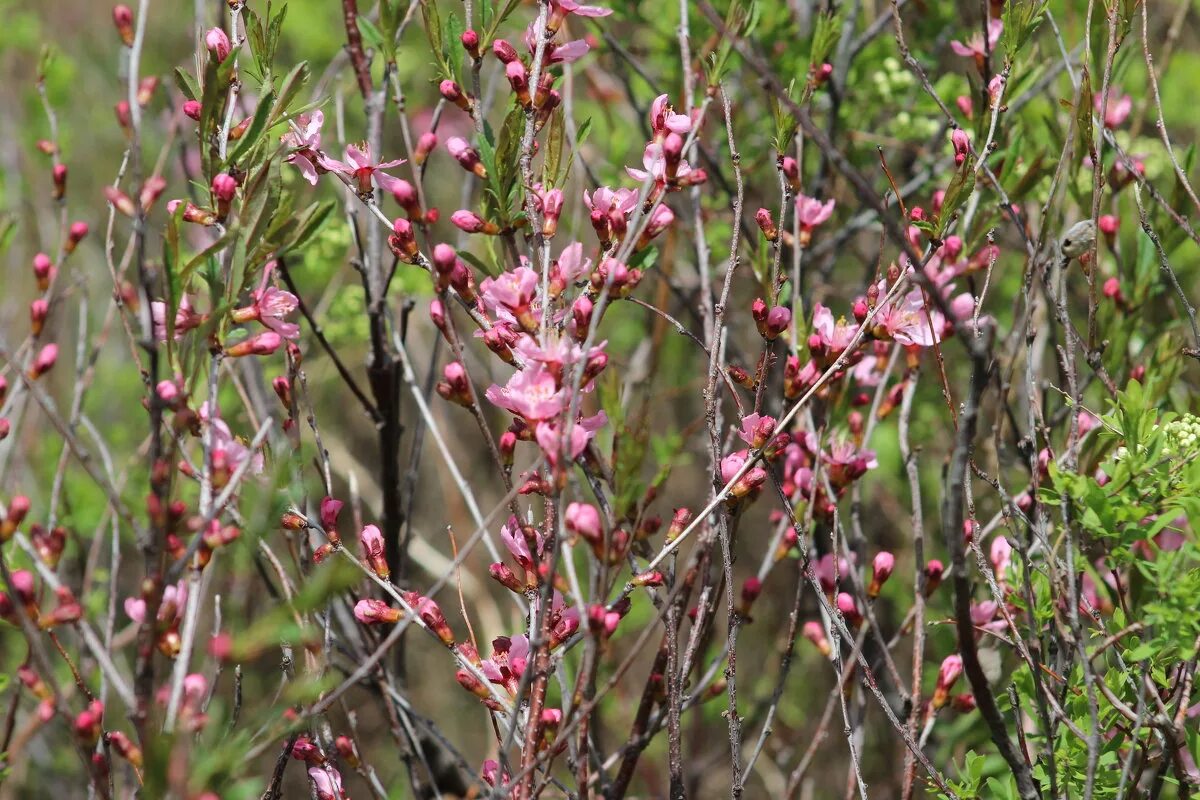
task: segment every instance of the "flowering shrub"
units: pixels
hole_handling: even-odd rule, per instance
[[[89,4],[87,26],[111,58],[79,87],[62,78],[73,48],[37,62],[36,110],[2,217],[10,259],[0,351],[0,796],[238,798],[539,797],[1188,797],[1200,783],[1194,678],[1200,658],[1200,418],[1194,415],[1200,340],[1190,103],[1188,11],[1137,3],[830,4],[697,0],[588,6],[571,0],[230,2],[183,19],[162,1],[112,7],[110,32]]]

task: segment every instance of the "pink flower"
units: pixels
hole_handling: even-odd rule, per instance
[[[815,621],[810,620],[803,625],[803,636],[817,647],[821,654],[827,657],[831,654],[832,650],[825,633],[824,629],[820,623]]]
[[[257,475],[263,471],[264,459],[262,452],[253,452],[230,432],[230,428],[220,416],[219,412],[211,413],[209,402],[204,402],[199,411],[200,420],[211,427],[212,440],[212,458],[214,463],[223,462],[232,474],[245,460],[250,459],[249,471]]]
[[[602,411],[591,417],[581,418],[574,424],[570,426],[570,440],[568,448],[569,457],[573,460],[580,456],[601,427],[607,423],[607,415]],[[563,448],[559,425],[543,421],[538,423],[535,432],[535,438],[551,466],[557,466]]]
[[[959,56],[976,58],[981,61],[989,53],[993,52],[1003,31],[1003,22],[999,19],[990,19],[987,24],[987,35],[986,50],[983,35],[977,31],[966,44],[956,40],[951,41],[950,45],[952,50]]]
[[[594,18],[607,16],[612,13],[612,9],[594,6],[583,5],[573,0],[550,0],[550,13],[546,29],[549,34],[556,32],[568,15],[572,14],[583,17],[590,17]]]
[[[623,188],[614,190],[607,187],[600,187],[592,194],[585,190],[583,196],[585,204],[590,211],[599,211],[606,215],[611,211],[615,209],[628,216],[638,204],[638,193],[634,190]]]
[[[562,63],[573,63],[588,53],[590,48],[587,42],[583,40],[573,40],[562,44],[558,44],[552,41],[547,42],[544,49],[543,64],[548,65]],[[531,55],[535,55],[537,46],[535,23],[531,23],[524,35],[525,42]]]
[[[695,173],[698,178],[702,171],[693,169],[687,161],[679,159],[672,175],[669,167],[670,161],[664,148],[664,144],[652,142],[646,145],[643,155],[643,170],[630,167],[626,167],[626,173],[636,180],[645,181],[652,179],[660,186],[665,184],[669,178],[677,182],[688,183],[687,179]]]
[[[486,308],[506,321],[519,323],[525,330],[537,330],[537,322],[530,312],[532,303],[537,293],[540,278],[537,272],[525,266],[521,266],[503,273],[497,278],[485,278],[480,285],[480,294]]]
[[[322,154],[318,157],[318,164],[327,171],[338,173],[355,182],[360,195],[370,195],[372,191],[372,182],[385,192],[394,192],[399,186],[400,180],[382,171],[404,164],[406,160],[400,159],[373,164],[369,148],[365,145],[361,148],[350,144],[345,151],[346,162],[336,160]]]
[[[527,636],[519,635],[511,637],[500,636],[493,640],[493,650],[491,658],[481,661],[479,665],[480,671],[489,681],[504,688],[511,694],[516,694],[529,654],[529,641]]]
[[[174,333],[174,340],[180,340],[184,333],[199,326],[205,320],[205,316],[194,312],[188,296],[183,294],[175,314]],[[165,322],[167,306],[164,301],[151,301],[151,312],[155,338],[161,342],[165,342],[167,338],[167,327]]]
[[[360,533],[360,543],[367,561],[371,568],[380,578],[387,580],[390,575],[390,569],[385,558],[385,544],[382,534],[376,525],[366,525]]]
[[[866,471],[879,466],[873,450],[860,450],[851,440],[832,441],[828,451],[821,454],[821,458],[828,466],[830,479],[834,486],[844,486],[864,475]]]
[[[348,796],[343,789],[341,775],[337,770],[328,764],[308,768],[308,775],[319,800],[348,800]]]
[[[925,307],[925,302],[921,289],[915,288],[901,298],[897,298],[880,309],[874,320],[874,334],[881,339],[891,339],[905,345],[925,347],[931,346],[940,339],[941,326],[933,323]],[[881,295],[886,292],[886,285],[881,281],[880,286]]]
[[[692,121],[687,115],[675,113],[673,108],[669,103],[667,94],[662,94],[653,101],[649,112],[652,131],[656,140],[664,139],[670,131],[684,136],[691,131]]]
[[[603,529],[599,513],[595,506],[584,503],[572,502],[567,508],[564,517],[565,527],[570,531],[579,535],[589,542],[597,542],[602,538]]]
[[[163,590],[156,618],[160,622],[175,622],[181,620],[185,609],[187,594],[186,582],[180,581],[177,585],[167,585]],[[145,622],[146,604],[144,600],[140,598],[129,597],[124,600],[124,609],[127,616],[136,623],[141,624]]]
[[[840,318],[835,321],[831,310],[817,302],[814,307],[813,322],[813,329],[819,348],[823,351],[822,355],[827,356],[827,361],[832,362],[850,346],[857,331],[857,326],[847,323],[844,318]],[[810,339],[810,349],[814,342]]]
[[[770,440],[775,430],[776,420],[772,417],[756,413],[744,416],[738,436],[752,448],[761,448]]]
[[[802,227],[811,229],[827,221],[831,216],[836,203],[832,199],[823,203],[818,199],[801,194],[796,197],[796,213]]]
[[[545,420],[558,416],[566,407],[567,399],[564,391],[560,389],[554,376],[543,364],[537,363],[515,373],[503,388],[494,383],[484,395],[493,404],[529,421]]]
[[[506,771],[502,771],[498,762],[489,758],[483,762],[481,774],[481,779],[490,786],[495,787],[499,785],[502,788],[508,786],[510,781],[510,774]]]
[[[501,530],[500,536],[504,544],[518,564],[527,570],[533,570],[536,566],[535,561],[522,527],[516,517],[511,516]],[[535,535],[535,541],[538,557],[542,555],[544,544],[544,536],[538,531]]]
[[[723,458],[720,464],[721,479],[726,485],[737,478],[730,490],[730,497],[739,499],[750,494],[760,487],[766,481],[767,473],[762,467],[753,466],[738,478],[738,473],[742,471],[749,460],[749,450],[739,450]]]
[[[1104,117],[1104,127],[1114,129],[1120,126],[1130,115],[1132,108],[1132,97],[1127,94],[1120,94],[1116,89],[1110,88],[1108,92],[1108,102]],[[1094,96],[1094,107],[1097,114],[1101,113],[1104,97],[1100,93]]]
[[[872,566],[872,579],[867,590],[867,595],[872,598],[877,597],[883,584],[887,581],[893,571],[895,562],[894,555],[886,551],[881,551],[875,556]]]
[[[592,260],[583,256],[583,245],[579,242],[574,242],[563,249],[559,257],[552,267],[551,274],[552,291],[557,280],[559,293],[568,286],[574,284],[582,277],[590,273]]]
[[[961,675],[963,668],[962,658],[957,654],[952,654],[944,659],[940,667],[934,694],[931,703],[934,709],[943,707],[949,698],[949,693]]]
[[[319,108],[307,114],[298,115],[295,120],[298,130],[289,131],[281,137],[281,143],[295,150],[284,159],[299,169],[302,177],[312,185],[316,184],[319,173],[325,170],[319,164],[321,157],[319,150],[321,141],[321,129],[324,121],[323,112]]]
[[[278,289],[270,284],[270,277],[275,265],[275,261],[269,261],[264,267],[259,287],[252,293],[253,305],[232,311],[233,320],[241,323],[256,320],[285,339],[295,339],[299,337],[299,326],[283,319],[298,307],[298,298],[290,292]]]
[[[989,556],[999,582],[1003,582],[1011,563],[1012,546],[1004,535],[999,534],[993,539]]]

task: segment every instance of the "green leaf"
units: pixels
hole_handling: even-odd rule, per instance
[[[367,44],[383,53],[386,59],[391,61],[395,58],[394,49],[391,42],[379,28],[365,16],[359,15],[357,19],[357,24],[363,39]]]
[[[548,187],[557,186],[565,139],[565,116],[562,109],[556,109],[552,114],[549,124],[544,153],[542,169],[542,183]]]
[[[1075,108],[1076,138],[1075,136],[1076,149],[1075,162],[1080,162],[1084,156],[1095,156],[1094,150],[1093,107],[1093,93],[1088,69],[1085,65],[1081,71],[1080,86]]]
[[[292,240],[280,248],[280,253],[301,249],[311,241],[319,232],[321,228],[328,219],[336,206],[333,201],[311,205],[301,217],[301,221],[298,226],[298,232]]]
[[[450,71],[449,66],[444,57],[445,49],[443,37],[443,29],[438,8],[437,0],[421,0],[421,8],[424,25],[431,51],[442,79],[454,80],[454,76]]]
[[[200,88],[195,79],[191,74],[179,67],[176,67],[173,73],[176,85],[182,94],[189,100],[197,100],[201,98],[202,94]]]
[[[303,61],[294,67],[282,81],[280,90],[273,107],[269,124],[272,126],[282,119],[291,103],[310,78],[307,62]]]

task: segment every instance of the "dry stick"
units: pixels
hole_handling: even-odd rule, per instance
[[[916,737],[921,713],[921,691],[925,644],[924,617],[925,608],[924,541],[924,527],[922,501],[916,453],[912,449],[910,443],[910,424],[913,401],[916,391],[918,374],[914,373],[906,386],[902,397],[898,428],[899,449],[909,483],[911,504],[911,521],[914,555],[914,603],[912,611],[914,636],[913,645],[911,691],[911,707],[908,723],[909,736]],[[906,751],[902,795],[902,800],[911,800],[916,773],[916,765],[911,753]]]
[[[967,398],[959,418],[959,428],[946,482],[946,488],[942,511],[942,533],[948,550],[952,557],[956,624],[963,667],[970,683],[981,715],[987,724],[993,741],[1015,777],[1021,800],[1034,800],[1040,796],[1025,758],[1013,745],[981,664],[976,647],[974,626],[971,617],[971,590],[967,573],[962,534],[963,520],[963,494],[968,462],[977,424],[981,396],[986,386],[989,364],[987,352],[971,352],[972,372]]]
[[[719,370],[719,342],[723,331],[724,319],[733,279],[740,261],[738,254],[741,230],[738,222],[741,218],[744,195],[740,159],[734,138],[729,97],[722,85],[720,91],[726,126],[727,138],[736,187],[729,259],[721,299],[717,308],[711,347],[706,399],[705,418],[709,428],[710,448],[710,468],[714,492],[719,492],[722,481],[720,465],[720,446],[717,413],[716,377]],[[744,779],[741,768],[741,721],[737,711],[736,646],[740,620],[734,597],[730,520],[726,510],[718,505],[716,512],[723,567],[728,621],[728,658],[725,676],[727,681],[728,703],[727,717],[729,736],[732,779],[731,798],[737,800],[742,796]]]

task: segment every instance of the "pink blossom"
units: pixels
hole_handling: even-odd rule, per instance
[[[593,194],[585,190],[583,196],[585,204],[591,212],[599,211],[607,215],[614,209],[627,216],[636,208],[638,201],[638,193],[634,190],[623,188],[614,190],[607,187],[600,187]]]
[[[318,157],[318,164],[327,171],[338,173],[355,182],[358,192],[362,195],[372,194],[372,182],[385,192],[394,192],[399,186],[400,180],[389,175],[383,171],[403,164],[406,160],[400,159],[373,164],[369,148],[365,144],[361,149],[353,144],[345,149],[345,162],[336,160],[322,154]]]
[[[1104,111],[1104,127],[1114,129],[1120,126],[1128,117],[1132,110],[1132,97],[1127,94],[1121,94],[1116,89],[1110,88],[1107,95],[1108,99],[1107,107]],[[1096,94],[1093,100],[1095,111],[1099,115],[1104,104],[1104,95]]]
[[[850,439],[831,442],[828,451],[822,453],[821,458],[828,465],[830,481],[836,486],[845,485],[859,478],[869,470],[878,466],[874,451],[865,449],[861,450]]]
[[[989,556],[999,582],[1003,582],[1011,564],[1012,546],[1004,535],[998,534],[993,540],[990,550]]]
[[[664,139],[668,132],[672,132],[682,135],[688,134],[692,126],[692,119],[686,115],[675,113],[668,99],[668,95],[664,93],[656,98],[651,105],[649,114],[652,131],[656,139]]]
[[[543,64],[548,65],[562,63],[573,63],[588,53],[590,47],[585,40],[573,40],[562,44],[551,41],[546,42],[544,49]],[[524,35],[524,40],[531,55],[535,54],[537,49],[536,24],[531,22]],[[507,63],[520,63],[515,61]]]
[[[755,413],[743,417],[738,436],[752,448],[761,448],[770,440],[775,430],[776,420],[772,417]]]
[[[281,142],[285,147],[294,150],[284,160],[298,168],[302,177],[312,185],[316,184],[319,173],[325,169],[320,164],[321,155],[319,150],[321,141],[321,130],[324,120],[323,113],[319,108],[309,113],[298,115],[295,120],[297,128],[282,135]]]
[[[249,470],[255,475],[263,473],[264,457],[261,451],[251,452],[249,448],[233,435],[227,423],[220,417],[219,412],[212,413],[207,401],[200,407],[199,414],[201,421],[208,424],[211,428],[213,461],[223,460],[231,472],[235,471],[243,461],[250,459]]]
[[[823,203],[818,199],[801,194],[796,197],[796,215],[802,229],[810,230],[825,222],[830,218],[835,207],[835,200],[831,199]]]
[[[545,420],[558,416],[566,407],[567,399],[564,391],[560,389],[554,376],[543,364],[535,363],[514,374],[503,388],[494,383],[484,395],[493,404],[529,421]]]
[[[502,771],[498,762],[492,759],[488,759],[483,762],[481,774],[481,779],[490,786],[495,787],[499,785],[502,788],[508,786],[510,781],[510,774],[506,771]]]
[[[733,482],[729,492],[731,498],[742,498],[758,489],[765,481],[767,476],[766,472],[762,467],[756,466],[742,472],[750,458],[749,450],[739,450],[723,458],[719,465],[722,481],[727,485]]]
[[[607,422],[607,415],[602,411],[591,417],[581,418],[574,424],[570,426],[570,440],[568,449],[569,457],[573,460],[579,457],[596,434]],[[535,438],[551,466],[557,466],[563,448],[559,425],[543,421],[538,423],[535,432]]]
[[[522,527],[516,517],[511,516],[501,530],[500,536],[506,547],[520,566],[528,570],[533,570],[536,566],[535,561]],[[535,536],[537,555],[542,556],[544,543],[544,537],[539,530]]]
[[[607,16],[613,13],[611,9],[595,6],[584,5],[572,0],[550,0],[550,13],[546,28],[549,33],[557,31],[567,16],[572,14],[583,17],[590,17],[594,18]]]
[[[327,763],[320,766],[309,767],[308,774],[317,796],[318,800],[348,800],[348,796],[343,789],[341,774],[334,768]]]
[[[506,271],[496,278],[485,278],[480,285],[480,294],[486,308],[493,313],[500,312],[501,319],[524,323],[522,318],[529,315],[530,307],[537,292],[539,283],[539,274],[528,267],[520,266],[512,270]]]
[[[652,179],[659,185],[664,185],[668,178],[685,183],[687,178],[696,172],[686,160],[679,160],[673,175],[668,174],[668,159],[664,150],[664,145],[657,142],[652,142],[646,145],[643,155],[643,165],[644,169],[640,170],[632,167],[626,167],[626,173],[636,180],[645,181]]]
[[[166,586],[163,591],[156,617],[159,622],[176,621],[181,620],[185,609],[187,594],[186,582],[181,581],[177,584]],[[136,623],[141,624],[145,622],[146,604],[144,600],[140,598],[129,597],[124,600],[124,609],[127,616]]]
[[[914,288],[903,297],[897,298],[883,306],[876,314],[874,331],[877,338],[890,339],[905,345],[925,347],[931,346],[940,339],[941,326],[933,323],[926,309],[925,299],[920,288]],[[879,286],[881,295],[885,293],[887,288],[882,281]]]
[[[561,280],[563,287],[574,284],[582,277],[588,274],[591,269],[591,259],[583,257],[583,243],[575,242],[564,248],[555,264],[557,277]],[[552,280],[556,277],[552,273]]]
[[[568,505],[564,518],[564,522],[567,529],[581,536],[589,542],[599,541],[602,536],[602,524],[598,510],[592,504],[573,502]]]
[[[199,326],[205,320],[205,316],[194,312],[188,295],[183,295],[175,313],[174,335],[175,341],[181,339],[184,333]],[[167,328],[165,320],[168,305],[162,301],[151,301],[151,312],[155,336],[158,341],[165,342],[167,338]]]
[[[529,641],[527,636],[520,635],[511,637],[500,636],[493,640],[493,651],[491,657],[480,662],[480,672],[491,682],[504,688],[511,694],[516,694],[529,654]]]
[[[276,265],[276,261],[270,261],[264,267],[259,286],[252,293],[253,303],[245,308],[237,309],[231,314],[236,322],[260,321],[265,327],[286,339],[295,339],[299,337],[299,326],[283,319],[298,307],[298,298],[290,292],[279,289],[270,284],[271,273]]]
[[[214,27],[207,31],[205,35],[205,46],[214,57],[218,63],[223,62],[231,51],[231,42],[224,30],[218,27]]]
[[[822,349],[826,351],[830,361],[834,360],[851,345],[857,332],[858,326],[849,324],[844,318],[840,318],[835,321],[831,310],[817,302],[814,307],[813,320],[813,330]]]
[[[987,41],[985,46],[983,35],[977,31],[965,44],[958,40],[951,41],[950,45],[952,50],[959,56],[981,59],[985,58],[987,54],[993,52],[1003,31],[1003,22],[999,19],[990,19],[987,24]]]

